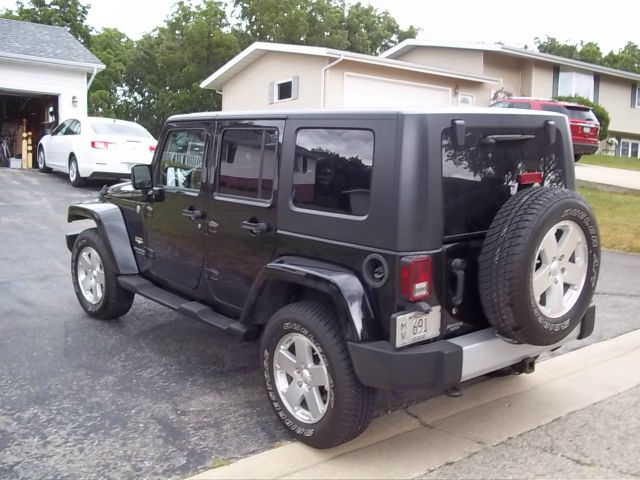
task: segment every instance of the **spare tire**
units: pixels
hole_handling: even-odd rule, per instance
[[[513,195],[499,210],[488,231],[479,260],[479,289],[481,302],[486,316],[499,334],[520,343],[539,345],[552,345],[562,340],[578,325],[590,304],[597,282],[600,265],[600,238],[594,214],[587,202],[576,192],[560,188],[532,187]]]

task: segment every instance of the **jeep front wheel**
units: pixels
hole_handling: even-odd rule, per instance
[[[83,231],[77,238],[73,247],[71,261],[72,279],[75,292],[80,304],[87,314],[95,318],[106,320],[117,318],[127,313],[131,308],[134,298],[134,294],[124,289],[118,284],[115,263],[104,242],[95,228]]]
[[[302,442],[317,448],[330,448],[346,442],[356,437],[367,427],[371,417],[374,390],[362,385],[356,377],[341,328],[336,322],[334,309],[329,306],[309,301],[303,301],[283,307],[270,320],[264,332],[262,341],[263,373],[268,397],[276,414],[287,428]]]

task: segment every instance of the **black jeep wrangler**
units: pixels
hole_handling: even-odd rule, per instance
[[[320,448],[336,446],[359,435],[370,421],[374,389],[449,389],[466,380],[506,368],[529,373],[539,355],[565,342],[592,334],[596,309],[590,305],[600,267],[599,233],[592,210],[576,192],[571,137],[566,118],[555,113],[452,109],[433,111],[207,113],[175,116],[166,122],[152,166],[138,165],[132,169],[131,182],[103,189],[98,201],[69,206],[68,220],[93,219],[97,227],[67,237],[74,288],[82,308],[92,317],[109,320],[127,314],[137,294],[248,340],[262,339],[261,358],[267,397],[279,419],[301,441]]]

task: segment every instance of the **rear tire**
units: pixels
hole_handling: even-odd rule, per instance
[[[81,177],[78,167],[77,158],[73,155],[71,155],[69,163],[69,180],[72,186],[77,187],[83,187],[86,183],[85,178]]]
[[[595,217],[587,202],[576,192],[559,188],[533,187],[514,195],[502,206],[492,223],[485,240],[479,260],[480,299],[486,316],[501,335],[521,343],[546,346],[560,342],[579,324],[591,302],[597,281],[600,267],[600,241]]]
[[[72,280],[75,292],[81,306],[89,316],[104,320],[111,320],[125,315],[131,308],[135,294],[124,289],[118,284],[116,266],[109,250],[100,236],[96,228],[84,230],[77,238],[72,249],[71,265]]]
[[[375,391],[362,385],[355,374],[342,330],[336,322],[336,315],[333,307],[310,301],[304,301],[282,307],[270,320],[263,334],[262,347],[263,372],[267,394],[275,412],[287,429],[300,441],[316,448],[331,448],[351,440],[363,432],[370,422]]]

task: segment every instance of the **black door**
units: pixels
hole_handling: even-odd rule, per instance
[[[189,290],[197,287],[202,270],[204,257],[205,210],[206,206],[205,195],[201,190],[207,146],[207,125],[200,123],[171,125],[165,133],[160,152],[154,167],[154,185],[160,187],[161,191],[158,199],[148,205],[145,220],[146,245],[151,256],[150,273],[154,278],[182,290]]]
[[[283,122],[274,121],[246,124],[235,122],[220,122],[217,127],[216,140],[217,156],[212,177],[213,191],[208,203],[206,268],[211,290],[216,301],[239,310],[243,305],[250,289],[259,271],[270,259],[274,251],[276,230],[276,203],[277,175]]]

